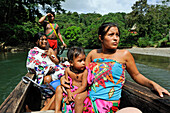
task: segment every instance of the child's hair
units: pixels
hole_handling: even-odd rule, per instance
[[[38,39],[40,39],[40,37],[45,36],[47,35],[44,33],[39,32],[35,34],[33,40],[34,43],[37,42]]]
[[[73,61],[73,58],[77,58],[80,54],[85,54],[85,52],[83,48],[79,47],[72,47],[68,50],[67,55],[68,61]]]
[[[112,27],[117,27],[119,32],[119,37],[120,35],[120,31],[117,24],[110,22],[106,22],[108,23],[103,23],[100,27],[99,26],[98,35],[101,35],[101,39],[103,40],[105,35],[110,29]],[[105,30],[105,29],[107,26],[108,28]]]

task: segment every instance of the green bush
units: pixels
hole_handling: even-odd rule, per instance
[[[145,37],[140,37],[137,42],[138,42],[138,46],[141,47],[145,47],[149,46],[149,42],[147,38]]]

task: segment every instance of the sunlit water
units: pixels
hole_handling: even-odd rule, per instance
[[[23,76],[27,73],[26,66],[25,68],[26,62],[27,52],[22,52],[18,53],[0,53],[0,105],[10,93],[16,86],[19,82],[20,81],[22,76]],[[134,58],[135,58],[137,67],[141,73],[147,77],[148,78],[158,83],[169,91],[170,91],[170,57],[161,57],[155,56],[141,55],[133,54]],[[65,50],[62,55],[59,56],[64,57],[66,56],[66,54],[67,50]],[[128,74],[126,72],[126,75],[127,79],[131,80]],[[85,50],[87,55],[90,50]]]

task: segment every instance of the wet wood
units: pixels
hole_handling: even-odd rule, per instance
[[[21,80],[17,86],[15,88],[6,99],[1,105],[0,108],[0,112],[3,113],[8,113],[6,112],[11,113],[20,113],[21,109],[23,106],[24,100],[25,102],[26,95],[27,95],[30,84],[30,82],[27,84],[26,84]],[[30,77],[32,79],[34,76],[34,74],[31,74],[27,73],[26,76]]]
[[[152,91],[151,90],[147,88],[132,82],[128,81],[127,80],[123,88],[121,102],[120,104],[120,108],[129,107],[136,107],[140,109],[143,113],[170,113],[170,96],[164,95],[164,97],[163,98],[159,97],[157,93]]]

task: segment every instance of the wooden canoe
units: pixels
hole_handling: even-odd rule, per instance
[[[134,107],[138,108],[144,113],[170,113],[170,96],[165,95],[163,96],[165,97],[161,98],[154,92],[153,92],[149,89],[135,83],[128,81],[126,81],[124,86],[123,89],[121,101],[120,106],[120,108],[129,107]],[[3,103],[1,104],[0,108],[0,112],[3,113],[11,112],[12,113],[21,113],[25,111],[25,107],[26,103],[30,108],[35,111],[39,111],[41,108],[42,98],[41,100],[41,95],[38,89],[35,88],[32,83],[28,82],[30,83],[26,84],[21,80],[14,90],[13,90]],[[35,75],[27,73],[26,76],[27,76],[33,79]]]

